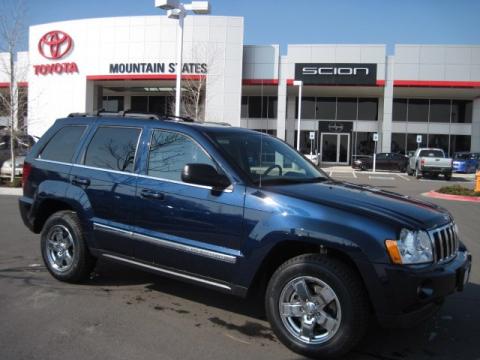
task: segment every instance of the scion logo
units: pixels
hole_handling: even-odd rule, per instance
[[[377,64],[360,64],[338,63],[302,63],[300,64],[295,64],[295,80],[302,80],[304,84],[311,85],[376,85],[376,76]]]
[[[71,49],[73,44],[73,40],[69,35],[62,31],[55,30],[47,33],[42,36],[38,44],[38,49],[41,55],[47,59],[56,60],[60,59],[67,55]]]

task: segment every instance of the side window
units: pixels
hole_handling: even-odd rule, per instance
[[[160,178],[172,180],[181,181],[181,173],[185,165],[191,163],[195,163],[208,164],[217,167],[214,163],[200,147],[193,141],[189,138],[181,134],[173,132],[159,130],[155,130],[152,136],[150,146],[148,161],[147,175]]]
[[[72,158],[84,132],[85,132],[86,126],[75,126],[66,126],[59,130],[49,141],[38,156],[39,159],[42,159],[55,161],[68,163],[72,162]]]
[[[141,130],[137,128],[111,127],[99,127],[95,133],[87,149],[85,156],[84,165],[118,171],[133,172],[135,156],[138,140]]]

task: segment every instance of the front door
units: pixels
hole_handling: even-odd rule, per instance
[[[321,139],[320,143],[321,147],[321,159],[322,163],[341,164],[347,165],[349,163],[350,145],[350,133],[321,133]]]

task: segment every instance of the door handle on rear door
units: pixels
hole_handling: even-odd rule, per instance
[[[142,197],[147,198],[155,199],[159,200],[163,200],[164,198],[164,194],[160,192],[155,191],[150,189],[142,189],[140,194],[141,194]]]
[[[85,186],[89,186],[90,184],[90,180],[87,178],[80,177],[74,176],[72,180],[72,184],[76,185]]]

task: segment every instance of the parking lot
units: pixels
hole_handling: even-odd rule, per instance
[[[262,306],[253,299],[244,300],[179,282],[155,276],[101,260],[88,282],[79,286],[57,282],[48,274],[41,261],[38,236],[31,233],[21,224],[15,196],[0,196],[0,359],[256,359],[299,359],[298,355],[292,353],[277,341],[263,315]],[[466,359],[471,360],[480,359],[480,267],[478,263],[480,256],[480,204],[429,199],[452,212],[460,228],[461,237],[473,255],[474,261],[470,283],[464,292],[449,297],[440,313],[430,320],[413,329],[380,329],[372,321],[367,337],[347,359]],[[418,197],[423,193],[448,184],[459,183],[468,186],[473,186],[473,176],[455,176],[451,181],[419,179],[396,173],[353,172],[350,168],[326,168],[326,172],[334,178],[356,183],[367,183],[384,189]]]

